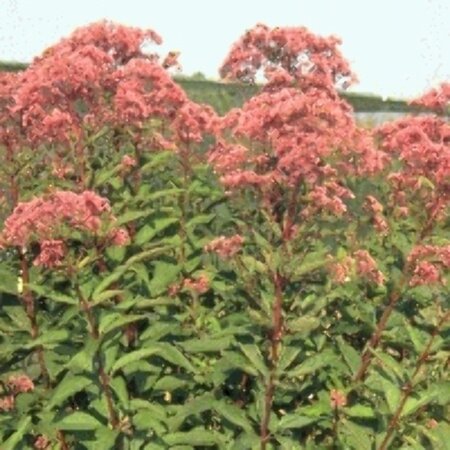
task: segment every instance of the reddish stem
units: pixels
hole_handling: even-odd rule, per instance
[[[112,393],[109,382],[109,378],[104,369],[99,351],[97,351],[96,360],[98,367],[98,374],[100,383],[106,399],[110,425],[115,429],[119,426],[119,422],[118,416],[114,408]],[[90,329],[90,334],[93,339],[98,340],[100,335],[90,306],[84,297],[78,285],[75,286],[80,305],[86,316]]]
[[[448,311],[441,319],[433,331],[425,348],[419,357],[414,371],[408,383],[407,382],[402,391],[402,396],[395,412],[389,423],[386,434],[378,449],[379,450],[386,450],[389,442],[397,426],[405,405],[414,387],[414,381],[420,370],[424,362],[428,359],[432,345],[441,328],[450,318],[450,311]]]
[[[283,332],[283,318],[282,314],[283,296],[283,277],[277,272],[274,277],[275,297],[272,312],[273,325],[270,338],[271,343],[271,353],[270,358],[271,364],[270,371],[265,390],[264,405],[264,409],[260,429],[260,434],[261,450],[265,450],[270,439],[269,425],[272,408],[275,389],[276,375],[277,366],[279,358],[279,350]]]
[[[406,263],[403,269],[401,280],[397,289],[393,291],[390,297],[388,305],[384,311],[368,344],[362,355],[361,365],[354,377],[354,381],[360,381],[364,379],[367,370],[371,363],[373,357],[372,350],[378,347],[382,334],[393,311],[400,298],[404,288],[408,282],[408,273],[410,269],[410,265]],[[419,245],[431,231],[433,227],[434,221],[439,210],[440,204],[439,196],[431,209],[429,216],[426,222],[418,236],[417,241],[414,245]]]

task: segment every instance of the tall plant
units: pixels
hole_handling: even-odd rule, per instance
[[[360,129],[338,90],[356,79],[338,48],[339,39],[318,37],[304,28],[270,28],[259,24],[234,44],[222,67],[222,76],[249,83],[267,77],[262,90],[241,107],[220,118],[209,107],[191,102],[167,71],[177,62],[175,52],[162,59],[144,49],[161,41],[157,33],[101,22],[80,29],[45,52],[22,73],[0,77],[1,298],[0,321],[0,448],[87,449],[293,448],[326,449],[444,448],[450,435],[448,420],[448,296],[446,284],[450,263],[447,231],[449,126],[443,113],[448,102],[446,85],[417,101],[439,108],[441,115],[408,117],[373,130]]]

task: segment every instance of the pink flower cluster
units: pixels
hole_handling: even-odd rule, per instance
[[[26,247],[30,242],[40,242],[40,253],[34,263],[46,267],[54,267],[60,264],[65,254],[65,248],[63,240],[73,230],[100,235],[102,231],[109,232],[106,236],[112,244],[124,245],[128,240],[128,235],[125,229],[118,229],[114,227],[115,218],[112,214],[108,200],[90,191],[86,191],[80,194],[68,191],[56,191],[44,197],[34,199],[24,203],[19,203],[12,213],[6,220],[0,238],[3,246],[13,246]]]
[[[384,124],[375,130],[375,135],[381,139],[381,147],[388,155],[399,160],[403,163],[402,169],[396,174],[392,174],[391,179],[395,182],[399,189],[419,188],[420,177],[425,177],[437,184],[446,184],[450,171],[450,125],[443,119],[433,116],[408,117]]]
[[[198,294],[202,294],[208,291],[210,287],[210,283],[208,278],[204,275],[200,275],[199,277],[195,278],[185,278],[182,283],[180,288],[190,290]]]
[[[243,183],[264,185],[269,180],[295,185],[302,176],[314,182],[324,170],[318,167],[318,162],[335,148],[343,145],[349,129],[352,125],[352,120],[349,112],[342,103],[338,104],[325,97],[320,102],[320,97],[306,95],[293,88],[287,88],[274,93],[266,92],[252,98],[239,110],[231,110],[221,123],[225,133],[228,129],[237,143],[220,142],[210,153],[209,160],[217,172],[222,175],[223,184],[232,187]],[[252,151],[244,151],[238,140],[253,142]]]
[[[125,65],[117,69],[113,75],[115,86],[114,105],[116,122],[123,123],[139,123],[152,117],[158,117],[170,120],[174,119],[178,110],[187,100],[186,93],[170,77],[164,68],[156,61],[134,58]]]
[[[230,237],[221,236],[213,240],[203,248],[207,252],[213,252],[217,254],[220,258],[225,259],[230,259],[241,250],[244,240],[245,239],[241,236],[237,234]]]
[[[0,110],[2,106],[1,94],[5,91],[7,116],[15,120],[27,141],[33,145],[50,142],[66,144],[80,142],[86,132],[98,130],[107,124],[141,126],[143,122],[151,118],[167,120],[172,124],[172,132],[181,139],[199,141],[202,129],[210,127],[210,119],[215,117],[213,111],[205,107],[200,107],[190,102],[182,88],[172,80],[166,69],[177,64],[175,51],[171,53],[161,62],[156,54],[147,54],[144,49],[146,43],[161,43],[161,39],[153,30],[143,30],[103,21],[76,30],[71,36],[46,50],[40,58],[36,58],[30,66],[15,79],[3,77],[0,81]]]
[[[304,91],[312,88],[329,89],[334,90],[335,85],[339,84],[344,87],[350,84],[355,78],[352,73],[347,62],[342,56],[338,48],[340,41],[337,37],[324,38],[316,35],[303,27],[270,28],[262,24],[257,24],[254,28],[250,29],[235,43],[220,69],[220,76],[254,83],[261,68],[269,82],[268,88],[290,86],[294,83]]]
[[[168,296],[173,297],[177,295],[184,289],[188,290],[200,295],[206,293],[210,288],[210,282],[207,276],[203,275],[193,278],[185,277],[181,282],[171,285],[168,289]]]
[[[429,285],[443,282],[443,269],[447,269],[450,268],[450,245],[445,246],[425,245],[421,245],[413,248],[408,257],[408,264],[412,272],[412,276],[409,283],[411,287],[423,285]]]
[[[370,214],[371,212],[374,227],[376,231],[382,235],[386,235],[389,231],[389,227],[385,218],[383,214],[383,206],[374,196],[368,195],[366,198],[366,208]]]
[[[347,211],[347,207],[343,199],[353,199],[354,195],[350,190],[340,185],[335,181],[331,181],[322,186],[314,186],[309,194],[310,205],[303,210],[302,215],[304,218],[311,216],[314,212],[321,211],[330,213],[336,216],[340,216]]]
[[[356,270],[358,275],[378,285],[383,285],[385,281],[385,278],[383,274],[378,268],[377,263],[369,253],[368,251],[364,250],[359,250],[354,252],[354,256],[356,264]]]
[[[6,382],[6,386],[8,391],[7,395],[0,397],[0,411],[9,411],[13,409],[15,405],[15,399],[18,394],[33,391],[34,389],[34,382],[26,375],[22,374],[20,375],[11,375]]]
[[[360,277],[378,285],[383,285],[385,281],[385,277],[382,272],[378,269],[378,265],[368,251],[364,250],[356,250],[351,256],[347,256],[339,261],[332,261],[329,267],[333,281],[338,284],[342,284],[351,280],[351,276],[355,274]]]

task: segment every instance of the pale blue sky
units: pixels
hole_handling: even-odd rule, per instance
[[[106,0],[0,0],[0,60],[28,61],[77,27],[105,18],[125,24],[154,29],[164,38],[163,51],[179,50],[184,73],[202,72],[211,78],[218,78],[217,70],[231,45],[244,31],[259,22],[272,26],[304,26],[321,35],[336,34],[343,39],[342,50],[360,79],[360,83],[352,90],[363,92],[373,92],[384,96],[403,97],[417,96],[437,83],[450,79],[450,0],[149,0],[128,0],[124,1]]]

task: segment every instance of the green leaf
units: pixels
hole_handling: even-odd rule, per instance
[[[78,305],[78,300],[72,297],[59,292],[53,290],[47,287],[31,283],[27,285],[31,290],[37,294],[50,300],[56,303],[59,303],[73,305]]]
[[[334,363],[336,358],[332,351],[325,351],[324,352],[310,356],[305,361],[289,371],[287,374],[287,376],[294,378],[302,377],[306,375],[328,366]]]
[[[139,410],[133,417],[132,421],[137,430],[145,430],[143,431],[153,430],[159,435],[166,434],[167,430],[166,426],[161,423],[161,421],[157,420],[153,415],[152,411],[148,410]]]
[[[398,386],[397,386],[387,379],[385,378],[381,378],[381,385],[383,389],[385,398],[389,407],[390,413],[394,414],[398,406],[401,395],[401,392]]]
[[[117,376],[110,380],[110,385],[112,389],[117,396],[121,405],[122,406],[127,409],[128,409],[129,403],[129,398],[127,385],[124,378],[120,377],[121,376]]]
[[[154,355],[157,355],[162,358],[175,365],[182,367],[191,372],[195,373],[195,369],[179,350],[169,344],[156,344],[149,347],[133,351],[123,356],[116,361],[111,370],[111,373],[114,374],[123,367],[133,362],[147,358]]]
[[[133,351],[123,356],[116,361],[113,366],[111,370],[111,374],[114,374],[123,367],[128,365],[136,361],[139,361],[154,355],[158,353],[159,349],[155,347],[146,348]]]
[[[312,417],[304,416],[297,414],[289,414],[282,416],[277,425],[277,430],[282,431],[288,429],[300,429],[316,422],[321,419],[318,417]]]
[[[184,350],[190,353],[200,353],[217,352],[228,349],[234,340],[234,338],[230,336],[216,339],[191,339],[183,342],[179,344]]]
[[[341,420],[339,425],[339,429],[340,435],[344,436],[343,441],[348,445],[350,445],[350,448],[360,450],[372,450],[372,439],[366,428],[348,420]]]
[[[76,411],[60,420],[60,421],[55,423],[55,428],[62,430],[83,431],[81,430],[95,430],[103,426],[96,418],[95,418],[89,414],[81,411]]]
[[[18,291],[17,286],[18,288],[18,273],[10,270],[4,267],[0,267],[0,281],[1,279],[0,288],[0,292],[6,293],[8,294],[17,295]]]
[[[56,406],[61,407],[66,399],[83,390],[90,385],[92,385],[92,379],[85,376],[78,375],[74,375],[69,371],[62,380],[57,386],[49,402],[46,406],[46,408],[50,409]]]
[[[450,404],[450,382],[443,381],[445,382],[436,382],[427,389],[417,393],[418,392],[413,393],[407,400],[402,412],[401,417],[404,417],[412,414],[422,407],[429,404],[434,403],[444,406],[444,407]]]
[[[317,317],[307,316],[302,316],[304,317],[299,317],[292,320],[287,323],[287,327],[291,333],[295,333],[308,334],[312,331],[316,329],[320,326],[320,321]]]
[[[89,337],[86,341],[85,346],[73,356],[71,360],[65,366],[70,370],[74,372],[93,372],[93,363],[95,356],[100,344],[100,340],[97,340]]]
[[[181,378],[173,376],[168,375],[161,378],[151,387],[155,390],[166,391],[172,392],[173,391],[180,388],[185,387],[188,383],[187,381]]]
[[[102,336],[112,331],[122,327],[125,325],[141,320],[147,320],[146,316],[140,315],[125,315],[118,313],[110,313],[102,318],[99,325],[99,332]]]
[[[359,368],[361,364],[361,356],[353,347],[346,343],[342,336],[339,336],[336,341],[338,345],[340,351],[351,372],[351,374],[355,374]]]
[[[283,373],[295,360],[301,351],[301,349],[297,347],[289,346],[284,346],[282,349],[279,362],[278,365],[278,371],[279,373]]]
[[[183,405],[175,416],[171,417],[168,421],[169,430],[173,432],[179,429],[187,418],[192,415],[196,415],[209,410],[213,409],[215,401],[214,397],[211,393],[206,393],[188,402]]]
[[[90,302],[90,306],[96,306],[102,303],[115,298],[116,297],[121,295],[125,292],[122,290],[115,289],[113,290],[108,290],[104,291],[99,294],[94,293],[92,297],[92,301]]]
[[[108,288],[112,284],[118,281],[132,266],[134,264],[168,251],[172,247],[168,246],[163,246],[146,250],[140,253],[129,258],[126,263],[116,267],[114,271],[103,279],[97,286],[94,291],[92,295],[93,298],[97,297]]]
[[[194,446],[210,446],[223,445],[222,441],[218,433],[200,428],[191,431],[185,432],[177,432],[169,434],[163,438],[168,445],[187,444]]]
[[[93,445],[92,450],[98,450],[98,443],[101,443],[103,449],[111,449],[116,448],[115,444],[118,436],[119,436],[119,431],[115,430],[111,430],[110,428],[103,426],[95,431],[95,442]]]
[[[44,348],[49,347],[68,340],[70,338],[70,334],[68,330],[51,330],[46,332],[45,332],[40,336],[36,339],[31,341],[28,343],[23,345],[23,348],[30,349],[39,346],[43,346]]]
[[[132,211],[126,211],[125,213],[121,214],[117,217],[117,221],[115,223],[116,226],[120,226],[125,224],[136,220],[140,218],[148,216],[152,211],[151,209],[144,209],[146,210]]]
[[[149,289],[152,295],[155,296],[159,295],[163,292],[168,288],[170,284],[176,280],[181,270],[181,266],[174,263],[173,264],[162,261],[155,262],[152,278],[149,284]]]
[[[150,161],[144,164],[140,169],[142,174],[150,173],[152,175],[155,169],[163,166],[167,164],[173,160],[174,156],[172,152],[168,151],[161,151],[156,153],[152,153]]]
[[[421,353],[427,340],[426,336],[425,339],[423,335],[417,328],[411,326],[409,322],[405,320],[405,327],[408,332],[408,333],[415,349],[417,353]]]
[[[214,409],[222,416],[227,420],[233,424],[241,428],[250,434],[253,430],[252,424],[250,420],[247,416],[245,410],[239,408],[233,404],[229,403],[224,400],[218,400],[214,402]]]
[[[183,368],[192,373],[196,373],[195,369],[189,361],[177,348],[170,344],[166,343],[161,343],[157,345],[159,345],[160,351],[159,356],[165,359],[173,364]]]
[[[214,214],[200,214],[195,216],[187,222],[186,226],[187,230],[190,230],[194,228],[198,225],[200,225],[209,224],[216,216],[216,214],[212,213]]]
[[[391,369],[386,371],[394,374],[401,380],[403,380],[405,375],[405,371],[401,364],[397,362],[394,358],[389,355],[378,350],[370,349],[370,350],[383,364],[383,369]]]
[[[258,372],[264,376],[268,376],[268,369],[264,361],[263,355],[261,354],[260,350],[256,345],[252,344],[240,344],[239,346],[243,353],[251,364]]]
[[[150,224],[147,224],[142,227],[135,236],[133,240],[135,244],[140,246],[146,243],[151,241],[156,235],[170,226],[174,224],[179,222],[179,218],[167,217],[165,218],[157,218],[152,220]]]
[[[350,417],[371,418],[375,417],[375,413],[374,409],[368,406],[360,404],[356,404],[356,405],[350,407],[344,408],[344,413]]]
[[[115,246],[111,246],[106,249],[106,255],[116,263],[120,263],[124,260],[127,250],[126,246],[121,246],[113,245]]]
[[[14,450],[19,443],[21,443],[31,424],[32,419],[31,416],[23,416],[17,425],[16,431],[3,443],[1,449],[4,450]]]

